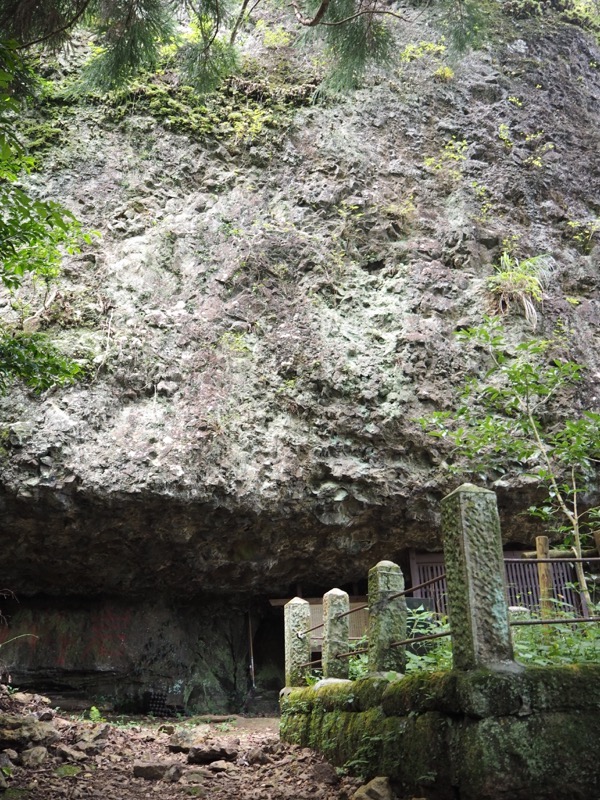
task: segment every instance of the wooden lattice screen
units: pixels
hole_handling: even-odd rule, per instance
[[[505,551],[504,556],[508,558],[521,558],[520,563],[505,563],[505,570],[508,594],[508,602],[510,606],[521,606],[533,610],[539,608],[539,584],[535,560],[522,558],[521,551]],[[554,598],[568,610],[581,612],[581,599],[576,587],[575,573],[572,565],[567,563],[557,563],[552,565],[554,589]],[[412,584],[416,585],[444,574],[444,562],[442,553],[427,553],[419,554],[411,552],[410,562]],[[428,599],[433,602],[435,609],[438,613],[446,613],[446,582],[442,581],[414,592],[414,596]]]

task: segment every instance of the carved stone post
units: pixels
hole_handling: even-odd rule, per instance
[[[348,678],[349,666],[348,658],[338,659],[337,654],[348,652],[349,646],[349,616],[338,618],[340,614],[344,614],[349,611],[349,596],[345,591],[335,588],[325,594],[323,598],[323,617],[324,621],[322,655],[323,678]]]
[[[442,523],[448,597],[449,618],[452,634],[454,668],[465,670],[485,668],[515,672],[521,668],[514,662],[505,589],[504,566],[496,498],[495,493],[466,483],[442,500]]]
[[[298,635],[310,628],[310,604],[305,600],[296,596],[285,605],[284,610],[285,645],[285,668],[286,686],[291,687],[304,685],[304,677],[308,668],[303,665],[310,661],[311,651],[310,634]]]
[[[390,561],[381,561],[369,571],[368,582],[369,621],[368,630],[368,663],[370,672],[404,671],[405,663],[405,647],[390,648],[391,642],[406,640],[406,628],[407,614],[405,597],[390,600],[391,596],[404,590],[404,578],[399,566]]]

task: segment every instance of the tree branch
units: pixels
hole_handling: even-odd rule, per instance
[[[296,1],[292,0],[291,7],[293,8],[296,18],[301,25],[308,27],[313,27],[319,24],[329,8],[331,0],[322,0],[321,4],[315,15],[312,19],[303,16]]]
[[[230,45],[234,44],[240,27],[247,13],[248,17],[256,8],[260,4],[261,0],[256,0],[250,9],[247,11],[250,0],[244,0],[239,13],[234,24],[230,37]]]
[[[372,8],[370,9],[360,10],[344,19],[333,22],[326,22],[322,21],[329,7],[331,0],[323,0],[315,15],[312,19],[303,16],[299,8],[298,3],[294,1],[290,4],[299,23],[306,27],[313,27],[317,25],[321,25],[327,27],[333,27],[342,25],[366,15],[373,16],[382,16],[384,15],[391,16],[404,22],[408,22],[407,18],[395,12],[385,9]]]
[[[19,50],[26,49],[33,46],[47,41],[67,31],[75,25],[83,15],[90,4],[91,0],[83,0],[83,3],[81,7],[71,19],[62,26],[39,38],[20,45],[15,49]]]

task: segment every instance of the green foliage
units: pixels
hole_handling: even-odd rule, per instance
[[[426,57],[434,57],[443,55],[447,49],[443,39],[441,42],[425,41],[421,41],[418,43],[410,43],[404,48],[400,54],[400,62],[409,63],[413,61],[420,60]]]
[[[98,723],[105,722],[105,720],[98,708],[95,706],[91,706],[88,712],[88,717],[90,721],[94,723]]]
[[[515,655],[518,661],[528,666],[543,666],[591,663],[597,663],[600,659],[600,624],[571,624],[565,620],[565,624],[518,626],[511,627]],[[419,642],[406,650],[406,674],[452,670],[452,638],[448,636],[424,642]],[[409,609],[407,638],[437,634],[448,630],[447,619],[424,608]],[[368,673],[366,657],[357,656],[350,660],[350,678],[354,680],[366,677]],[[560,603],[556,602],[557,608],[552,617],[572,617],[572,611],[564,609]],[[526,620],[541,619],[538,614],[526,612]],[[591,615],[600,614],[600,608],[596,612],[592,606]],[[515,615],[515,619],[522,619],[522,615]]]
[[[228,77],[240,69],[240,60],[238,52],[231,42],[218,35],[218,28],[209,17],[205,16],[193,22],[191,35],[182,37],[182,44],[176,55],[176,61],[179,65],[183,74],[185,82],[201,93],[206,93],[214,90]]]
[[[389,25],[380,18],[367,15],[357,17],[339,25],[342,20],[350,19],[357,9],[354,0],[331,0],[327,17],[328,23],[334,23],[324,28],[321,34],[325,39],[329,55],[332,60],[333,68],[325,84],[330,88],[337,91],[343,91],[357,86],[360,78],[369,64],[377,64],[381,66],[390,66],[396,55],[393,33]]]
[[[111,85],[122,84],[142,69],[154,69],[158,63],[162,44],[174,37],[175,23],[172,7],[161,0],[138,0],[134,3],[117,0],[109,1],[93,4],[89,19],[98,33],[102,43],[87,66],[87,80],[93,85],[106,87]]]
[[[509,312],[512,303],[517,302],[522,307],[524,315],[533,330],[537,328],[537,315],[536,304],[542,301],[544,284],[547,278],[546,262],[547,256],[538,256],[520,260],[513,257],[506,251],[501,254],[500,263],[496,268],[496,274],[488,280],[488,287],[497,299],[497,307],[499,312],[505,314]]]
[[[498,130],[498,136],[503,143],[506,148],[510,150],[513,146],[513,143],[510,132],[509,127],[506,123],[501,123]]]
[[[255,64],[251,63],[242,68],[242,74],[229,80],[216,92],[202,96],[191,86],[183,85],[168,71],[144,74],[125,85],[103,93],[89,90],[86,99],[103,107],[108,118],[117,123],[131,114],[148,114],[161,122],[167,129],[187,134],[199,140],[209,137],[228,140],[249,145],[273,135],[287,124],[293,108],[310,103],[315,86],[309,83],[303,85],[280,82],[262,74],[257,75]]]
[[[24,3],[19,0],[0,0],[0,30],[24,47],[40,42],[56,47],[65,43],[76,24],[83,22],[95,33],[95,53],[86,70],[87,80],[100,88],[122,84],[143,70],[155,69],[162,55],[169,51],[189,84],[202,91],[210,90],[238,67],[238,57],[234,47],[238,35],[256,16],[257,3],[252,4],[249,0],[206,0],[196,4],[181,0],[44,0],[40,3]],[[410,9],[397,10],[383,2],[364,3],[360,0],[296,0],[291,4],[298,24],[306,30],[317,34],[325,41],[332,69],[327,85],[336,90],[356,85],[366,67],[371,64],[388,65],[397,57],[393,34],[393,24],[411,23]],[[496,4],[479,0],[440,0],[440,9],[454,45],[463,48],[479,43],[495,12]],[[265,31],[264,42],[268,48],[286,47],[289,42],[289,32],[281,28]],[[192,25],[193,35],[180,33],[182,19]],[[448,68],[437,77],[441,80],[449,80]]]
[[[16,376],[35,391],[43,391],[53,386],[70,384],[82,375],[82,368],[78,363],[68,358],[55,347],[43,333],[8,332],[0,333],[0,391],[4,391]]]
[[[579,251],[585,255],[589,255],[600,231],[600,218],[596,218],[583,222],[582,221],[572,220],[567,221],[567,229],[566,234],[574,243]]]
[[[451,457],[458,459],[451,469],[478,475],[480,479],[506,474],[529,474],[548,492],[545,502],[531,508],[530,512],[543,519],[563,535],[565,541],[580,557],[582,533],[594,526],[593,509],[581,509],[578,496],[596,483],[596,465],[600,457],[600,414],[590,410],[576,411],[575,393],[584,376],[583,366],[563,358],[562,353],[568,342],[564,330],[558,330],[552,340],[532,339],[510,347],[498,318],[487,318],[483,325],[460,332],[459,337],[463,345],[475,352],[485,352],[487,357],[486,372],[470,379],[464,387],[455,411],[436,412],[420,420],[423,429],[451,444]],[[589,605],[590,599],[581,564],[576,566],[579,583]]]
[[[270,49],[276,49],[287,46],[292,42],[292,37],[281,24],[273,27],[267,27],[265,20],[257,20],[256,30],[263,32],[263,42],[265,46]]]
[[[444,65],[437,69],[434,73],[434,78],[440,82],[445,83],[449,83],[454,77],[454,72],[450,66]]]
[[[432,435],[452,442],[454,456],[466,458],[472,473],[501,473],[526,471],[544,482],[548,479],[547,456],[560,474],[574,463],[591,479],[593,472],[593,460],[600,451],[598,432],[600,416],[591,412],[584,412],[576,419],[561,419],[560,407],[572,394],[574,386],[583,379],[583,368],[574,362],[558,357],[564,342],[559,333],[554,340],[532,339],[510,348],[498,318],[487,318],[482,325],[460,332],[456,338],[473,351],[483,350],[487,355],[487,368],[481,377],[469,379],[461,394],[460,404],[454,412],[437,412],[421,421],[422,427]],[[550,425],[548,413],[554,410],[559,416]],[[539,440],[542,436],[548,447],[542,451]]]
[[[57,276],[63,252],[75,252],[81,239],[90,239],[82,234],[81,227],[70,212],[53,201],[41,201],[30,196],[18,183],[21,176],[33,167],[33,159],[26,155],[14,133],[14,123],[20,107],[13,95],[13,78],[23,66],[11,45],[0,41],[0,282],[11,291],[18,288],[26,275],[46,282]],[[4,390],[13,378],[20,378],[34,390],[41,391],[53,385],[71,382],[80,371],[80,367],[65,357],[41,333],[32,335],[0,329],[0,390]]]
[[[34,273],[44,278],[55,277],[62,255],[62,248],[73,251],[82,235],[80,226],[71,213],[52,201],[41,201],[33,198],[18,185],[19,178],[34,167],[33,159],[26,155],[14,133],[14,124],[19,112],[19,104],[12,94],[12,83],[19,61],[11,45],[0,42],[0,281],[9,288],[17,287],[26,273]]]
[[[54,774],[59,777],[74,777],[82,772],[82,767],[76,765],[70,764],[64,764],[59,766],[55,769]]]
[[[461,176],[462,165],[466,158],[466,152],[468,145],[467,141],[463,139],[459,140],[454,136],[443,146],[438,155],[424,158],[423,165],[435,173],[439,173],[442,178],[452,184],[460,180]]]
[[[528,666],[542,666],[592,663],[597,664],[600,660],[600,625],[594,623],[580,624],[570,624],[566,622],[562,624],[525,626],[515,626],[511,628],[515,653],[518,661]],[[563,613],[565,617],[572,616],[571,612],[566,613],[560,609],[552,615],[559,618]],[[591,608],[592,616],[600,613]],[[539,619],[538,615],[532,615],[531,619]]]

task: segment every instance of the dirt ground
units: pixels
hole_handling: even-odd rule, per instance
[[[37,695],[17,694],[11,695],[4,691],[0,696],[0,769],[4,779],[2,800],[137,800],[141,798],[160,800],[195,797],[213,800],[349,800],[360,785],[360,780],[339,775],[333,767],[312,751],[282,743],[278,736],[278,718],[200,717],[171,721],[147,717],[86,720],[51,709],[49,701]]]

